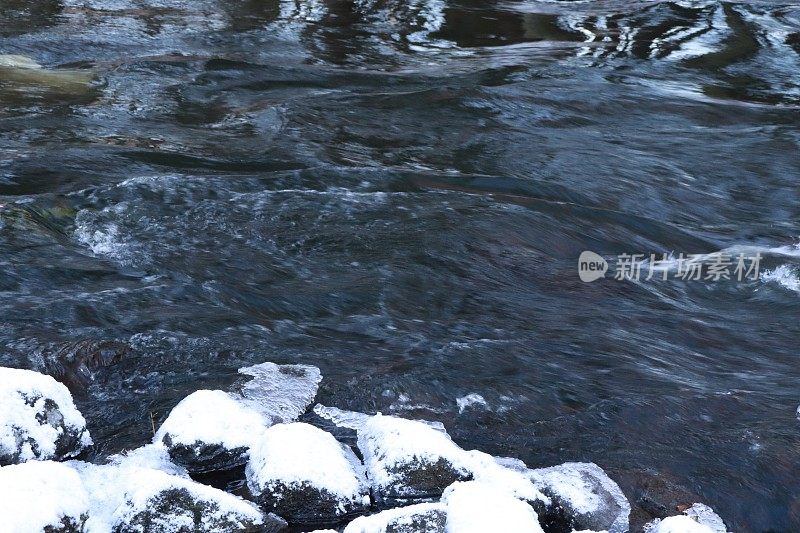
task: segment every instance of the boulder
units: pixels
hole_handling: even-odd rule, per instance
[[[531,470],[528,474],[530,478],[542,492],[553,501],[541,511],[543,523],[547,529],[569,531],[573,529],[605,530],[611,533],[626,533],[629,527],[630,504],[619,487],[600,467],[593,463],[566,463],[553,467]]]
[[[226,392],[217,390],[199,390],[184,398],[170,413],[155,435],[154,442],[163,444],[167,449],[173,461],[195,473],[229,469],[246,463],[250,448],[267,427],[269,422],[258,412],[239,401]]]
[[[0,368],[0,453],[0,465],[14,464],[32,460],[61,460],[75,456],[92,444],[85,419],[77,409],[67,388],[52,377],[28,370]]]
[[[403,507],[386,510],[376,514],[357,518],[344,529],[344,533],[445,533],[445,529],[447,517],[446,507],[438,503],[422,503]]]
[[[262,436],[259,442],[252,448],[246,470],[248,487],[264,510],[278,514],[293,524],[318,526],[335,524],[365,511],[371,503],[362,465],[350,448],[337,442],[333,436],[313,426],[303,423],[273,425]]]
[[[441,501],[447,507],[446,529],[447,533],[482,533],[493,531],[508,533],[543,533],[536,512],[529,504],[516,498],[510,493],[496,486],[476,481],[456,482],[445,490]]]
[[[86,531],[121,533],[145,533],[158,532],[181,533],[245,533],[281,531],[287,524],[276,516],[267,517],[253,504],[220,490],[197,483],[190,479],[139,466],[145,457],[135,455],[130,458],[119,456],[111,464],[95,465],[74,461],[69,464],[80,476],[89,495],[90,508]]]
[[[0,467],[0,530],[9,533],[31,533],[36,532],[59,533],[79,533],[84,531],[83,527],[89,513],[89,498],[78,474],[66,465],[49,461],[31,461],[23,464]]]
[[[400,501],[416,501],[438,498],[447,487],[456,481],[472,479],[472,474],[466,452],[453,443],[447,435],[421,422],[377,414],[364,423],[358,430],[358,447],[363,455],[368,477],[377,500],[389,504]]]

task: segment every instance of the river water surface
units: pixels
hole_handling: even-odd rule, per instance
[[[233,380],[239,367],[264,361],[317,364],[325,376],[318,400],[329,406],[442,420],[459,444],[543,466],[570,460],[595,461],[607,470],[634,503],[634,524],[641,524],[660,502],[709,503],[736,532],[800,531],[800,360],[800,247],[800,2],[392,0],[0,0],[0,54],[25,55],[58,73],[45,81],[0,68],[0,364],[49,371],[53,347],[84,339],[116,339],[133,349],[116,364],[100,369],[78,401],[90,424],[98,457],[143,444],[177,401],[194,389],[221,387]],[[585,249],[611,258],[621,253],[705,253],[743,249],[762,254],[762,279],[746,281],[579,281],[576,258]],[[457,400],[473,392],[486,400],[459,411]]]

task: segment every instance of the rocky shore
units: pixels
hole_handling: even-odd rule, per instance
[[[517,459],[501,458],[457,446],[440,423],[345,411],[317,404],[312,410],[315,420],[357,432],[357,445],[353,448],[318,426],[297,420],[311,409],[322,376],[313,366],[263,364],[241,369],[242,379],[229,390],[197,390],[178,403],[155,434],[152,444],[111,457],[103,465],[77,460],[93,442],[67,388],[49,376],[26,370],[0,368],[0,523],[6,533],[217,533],[299,531],[358,533],[515,533],[628,532],[631,506],[617,484],[595,463],[569,463],[533,470]],[[645,525],[645,533],[727,533],[727,526],[708,506],[698,503]],[[233,494],[197,481],[211,473],[243,471],[242,487]]]

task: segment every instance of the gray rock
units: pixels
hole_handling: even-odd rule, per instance
[[[630,505],[619,487],[600,467],[593,463],[566,463],[557,466],[529,471],[529,477],[539,489],[553,501],[543,509],[538,509],[544,529],[606,530],[610,533],[626,533],[629,528]]]
[[[442,504],[423,503],[404,507],[386,510],[376,514],[357,518],[344,529],[344,533],[445,533],[447,514],[446,509]]]
[[[249,489],[264,510],[278,514],[293,524],[317,526],[333,525],[364,512],[371,505],[362,464],[351,450],[336,441],[333,436],[313,426],[304,423],[277,424],[267,430],[260,441],[252,448],[246,472]]]
[[[447,435],[421,422],[389,416],[376,415],[364,423],[358,431],[358,447],[362,453],[375,498],[385,505],[413,501],[423,501],[438,498],[446,488],[454,482],[472,478],[471,464],[467,462],[465,452],[449,439]]]

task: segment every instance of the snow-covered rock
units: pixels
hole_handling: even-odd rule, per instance
[[[193,472],[203,472],[228,469],[246,463],[250,447],[255,443],[268,426],[267,420],[258,412],[232,397],[227,392],[216,390],[199,390],[184,398],[170,413],[155,435],[154,443],[162,443],[167,449],[172,460]]]
[[[33,533],[46,531],[50,533],[81,533],[89,511],[89,497],[78,474],[74,470],[63,464],[49,461],[31,461],[23,464],[0,467],[0,531],[7,533]]]
[[[341,444],[329,433],[305,423],[291,423],[272,426],[262,435],[261,439],[252,449],[246,471],[248,486],[264,510],[277,513],[291,523],[317,525],[331,524],[364,511],[370,504],[363,466],[350,448]]]
[[[292,422],[305,412],[313,402],[322,378],[320,371],[317,367],[306,365],[282,365],[267,362],[238,370],[248,378],[239,387],[238,393],[246,404],[261,413],[271,424]]]
[[[386,510],[376,514],[357,518],[345,528],[344,533],[444,533],[447,519],[446,507],[442,504],[436,503],[422,503],[403,507]]]
[[[84,533],[217,533],[221,531],[232,533],[262,531],[267,524],[276,526],[265,531],[279,531],[277,524],[284,528],[285,523],[276,517],[264,517],[262,512],[253,504],[223,491],[194,482],[190,479],[169,474],[161,471],[139,466],[145,456],[141,454],[134,454],[130,457],[117,456],[112,463],[105,465],[96,465],[75,461],[68,463],[80,476],[89,495],[89,516],[84,529]]]
[[[338,427],[350,429],[358,431],[375,415],[371,415],[359,412],[344,410],[334,407],[330,407],[320,404],[316,404],[312,411],[319,416],[331,422]],[[442,423],[437,421],[419,420],[415,420],[429,426],[447,435],[446,429]]]
[[[727,527],[721,517],[710,507],[701,503],[694,503],[691,507],[685,510],[683,513],[701,524],[709,527],[715,533],[727,533]]]
[[[75,456],[92,444],[85,420],[75,406],[71,395],[66,387],[49,376],[28,370],[0,368],[0,465],[14,464],[32,460],[63,459]]]
[[[502,489],[476,481],[456,482],[445,490],[441,502],[447,506],[446,533],[482,533],[493,531],[508,533],[543,533],[537,515],[531,505],[514,497]]]
[[[679,515],[666,518],[662,520],[656,520],[646,525],[644,529],[645,533],[714,533],[714,530],[708,526],[699,523],[689,516],[683,515]]]
[[[374,494],[377,499],[388,502],[399,500],[419,500],[439,497],[444,489],[456,481],[470,479],[472,475],[465,452],[449,439],[447,435],[421,422],[377,414],[364,423],[358,431],[358,446],[362,453]]]
[[[552,499],[552,504],[545,508],[543,520],[547,523],[559,523],[575,529],[606,530],[610,533],[623,533],[628,531],[629,525],[630,504],[619,487],[600,467],[593,463],[565,463],[553,467],[538,469],[529,471],[529,477],[543,493]]]
[[[650,522],[644,526],[645,533],[727,533],[727,528],[722,519],[711,507],[700,503],[695,503],[690,507],[683,511],[683,515],[674,516],[662,519],[657,519]]]

